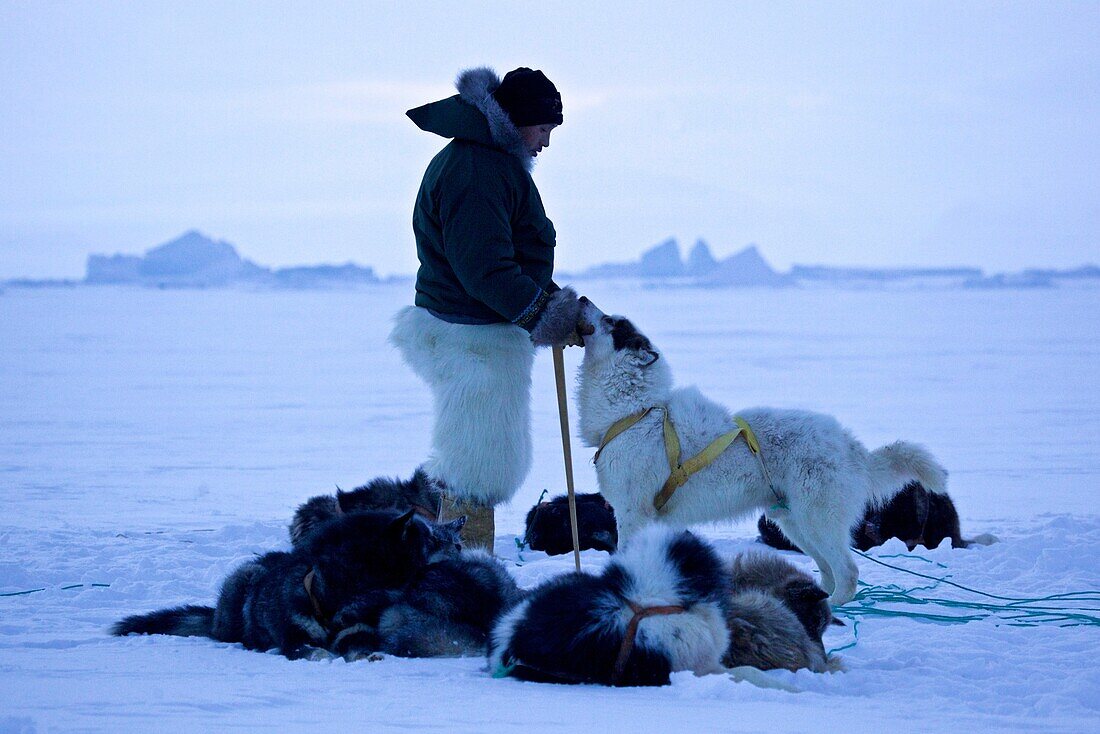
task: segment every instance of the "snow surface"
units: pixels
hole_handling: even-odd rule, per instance
[[[671,687],[647,690],[564,687],[491,679],[481,659],[295,662],[208,640],[161,637],[110,638],[105,629],[126,614],[187,602],[210,603],[224,574],[252,554],[286,546],[285,526],[297,504],[313,494],[352,487],[380,474],[405,475],[426,455],[430,414],[428,393],[385,342],[390,316],[413,295],[408,283],[348,291],[157,291],[138,288],[10,289],[0,296],[0,463],[5,511],[0,521],[0,594],[43,589],[0,599],[0,731],[228,731],[264,728],[393,731],[1015,731],[1100,732],[1100,633],[1096,627],[1014,627],[989,621],[949,626],[898,618],[865,619],[841,674],[771,672],[768,678],[802,692],[762,689],[724,676],[675,675]],[[870,447],[901,437],[928,445],[948,468],[965,535],[992,532],[1003,542],[985,548],[922,550],[890,562],[998,594],[1032,596],[1100,588],[1100,443],[1100,289],[843,291],[833,289],[661,290],[620,282],[584,282],[581,287],[606,311],[627,314],[662,348],[677,377],[735,408],[764,404],[832,412]],[[534,392],[535,469],[514,503],[499,510],[497,548],[524,587],[572,568],[572,559],[516,549],[523,516],[543,488],[564,490],[551,361],[545,352],[536,362]],[[750,546],[755,530],[750,521],[699,528],[726,554]],[[864,581],[912,587],[921,582],[859,558]],[[588,452],[573,440],[579,491],[596,488]],[[830,649],[853,642],[850,626],[826,634]],[[583,565],[596,570],[608,556],[586,550]],[[897,541],[873,552],[879,557],[906,553]],[[566,366],[573,373],[582,353],[569,349]],[[939,589],[938,596],[969,599],[963,592]]]

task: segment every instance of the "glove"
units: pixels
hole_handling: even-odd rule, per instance
[[[531,340],[538,346],[562,346],[579,343],[580,339],[576,334],[576,328],[580,318],[581,306],[576,293],[572,288],[566,287],[554,293],[551,297],[531,332]]]

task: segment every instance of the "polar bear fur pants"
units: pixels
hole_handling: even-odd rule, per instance
[[[451,498],[470,505],[491,507],[510,500],[529,473],[532,456],[530,394],[534,349],[526,330],[511,324],[470,325],[450,323],[436,317],[424,308],[409,306],[397,313],[389,341],[400,350],[405,362],[431,389],[434,405],[434,422],[431,453],[424,467],[429,476],[446,484],[445,493]]]

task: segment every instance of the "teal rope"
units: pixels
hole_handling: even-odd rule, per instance
[[[1002,596],[981,591],[950,581],[946,577],[942,578],[932,576],[889,564],[856,549],[852,549],[854,553],[873,562],[886,567],[940,583],[944,583],[966,591],[990,598],[1016,603],[1030,603],[1050,600],[1050,596],[1037,598],[1015,597]],[[1100,601],[1100,590],[1096,591],[1069,592],[1069,596],[1090,595],[1094,597],[1085,601]],[[1066,593],[1053,596],[1064,597]]]
[[[518,549],[517,552],[517,566],[522,566],[526,561],[523,557],[522,552],[527,547],[529,532],[530,529],[528,528],[522,540],[518,536],[514,539]],[[544,488],[541,493],[536,503],[536,507],[541,504],[543,499],[548,494],[548,489]]]
[[[514,662],[505,665],[502,660],[490,676],[495,679],[501,679],[510,675],[517,666]]]
[[[859,638],[859,630],[860,620],[854,620],[852,628],[853,640],[848,644],[835,648],[830,649],[826,652],[826,656],[830,656],[837,652],[852,648],[856,646]]]
[[[58,587],[62,590],[69,590],[86,587],[91,588],[109,588],[111,584],[97,583],[89,584],[74,584]],[[0,593],[0,597],[10,597],[21,596],[46,591],[47,587],[38,588],[14,592]]]
[[[877,556],[880,558],[905,558],[919,560],[927,563],[932,564],[944,569],[948,568],[946,565],[921,556],[909,553],[899,553],[895,554]]]
[[[896,585],[877,586],[860,582],[860,587],[852,601],[836,610],[837,615],[851,618],[876,616],[920,619],[942,624],[961,624],[993,618],[997,618],[1009,626],[1032,627],[1047,624],[1056,624],[1062,627],[1079,626],[1100,626],[1100,618],[1083,612],[1100,612],[1100,607],[1082,606],[1057,606],[1050,603],[1075,604],[1100,603],[1100,591],[1067,592],[1039,597],[1008,597],[989,593],[951,581],[948,576],[936,577],[889,564],[858,550],[854,550],[858,555],[886,567],[932,581],[931,585],[921,586],[905,589]],[[1003,604],[920,596],[913,592],[934,590],[941,584],[946,584],[977,595],[1009,603]],[[919,606],[933,605],[966,612],[962,614],[938,614],[884,609],[874,606],[883,603],[908,604]],[[915,558],[930,563],[934,563],[924,557],[899,554],[891,557]]]

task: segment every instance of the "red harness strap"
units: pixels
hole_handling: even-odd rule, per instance
[[[324,612],[319,602],[313,592],[313,582],[315,574],[315,569],[311,569],[306,575],[303,580],[303,584],[313,608],[315,620],[328,632],[331,632],[331,624]]]
[[[684,607],[671,605],[648,607],[643,607],[629,600],[625,600],[634,613],[627,626],[611,678],[612,685],[616,685],[624,672],[627,662],[633,650],[639,624],[643,619],[653,616],[660,616],[677,614],[687,612]]]

